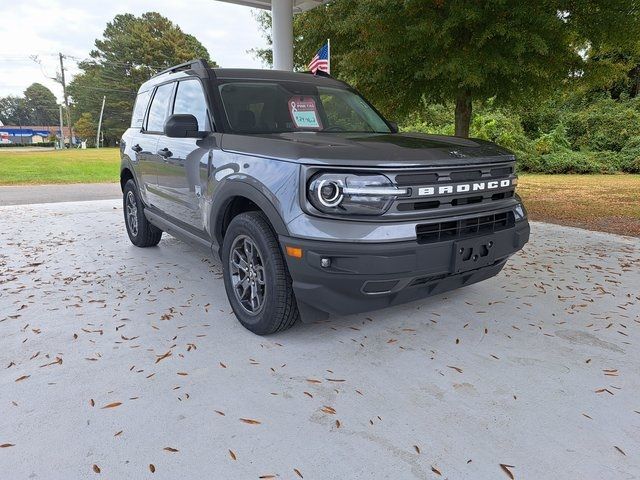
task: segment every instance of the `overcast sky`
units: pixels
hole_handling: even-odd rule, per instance
[[[266,45],[249,8],[212,0],[59,0],[30,0],[26,2],[12,1],[0,7],[0,97],[10,94],[19,95],[34,81],[48,86],[60,100],[63,93],[60,85],[46,77],[54,77],[59,67],[58,51],[73,57],[86,58],[94,45],[94,40],[101,37],[107,22],[119,13],[131,13],[138,15],[147,11],[156,11],[168,18],[184,31],[197,37],[208,50],[211,57],[224,67],[241,67],[260,68],[264,66],[246,50]],[[65,67],[71,77],[76,70],[74,60],[66,60]],[[38,55],[41,66],[30,59],[30,55]]]

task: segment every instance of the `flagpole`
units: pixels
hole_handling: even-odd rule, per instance
[[[330,76],[331,72],[331,52],[330,39],[327,39],[328,53],[328,73]]]

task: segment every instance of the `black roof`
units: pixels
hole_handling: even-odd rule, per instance
[[[290,81],[312,83],[316,85],[335,86],[340,86],[345,87],[344,83],[325,74],[317,75],[309,73],[295,72],[279,70],[261,69],[219,68],[210,68],[206,61],[201,59],[187,62],[174,66],[162,71],[155,75],[141,86],[140,90],[143,91],[155,85],[171,78],[178,78],[195,74],[200,76],[232,80],[257,80]]]
[[[295,72],[279,70],[265,69],[246,69],[224,68],[215,68],[211,69],[214,73],[216,78],[225,79],[238,79],[269,80],[293,81],[314,83],[328,85],[343,85],[342,82],[326,75],[315,75],[305,72]]]

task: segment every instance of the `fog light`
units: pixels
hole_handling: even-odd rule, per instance
[[[321,267],[325,268],[329,268],[331,265],[331,259],[329,258],[322,258],[321,261]]]

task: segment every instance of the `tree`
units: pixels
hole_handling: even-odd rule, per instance
[[[581,85],[586,91],[607,91],[615,99],[619,99],[623,94],[633,98],[640,96],[640,40],[636,39],[634,43],[620,47],[616,45],[604,45],[597,48],[589,49]]]
[[[552,0],[523,2],[519,0],[463,0],[455,1],[433,0],[336,0],[326,5],[297,16],[295,21],[296,59],[308,62],[327,37],[332,39],[332,73],[353,83],[387,113],[397,115],[411,112],[424,98],[432,102],[455,103],[455,134],[468,137],[473,103],[493,98],[499,104],[514,104],[533,100],[580,72],[585,62],[583,51],[605,44],[623,44],[640,34],[638,0]],[[257,54],[267,60],[266,51]]]
[[[27,114],[25,107],[25,103],[23,98],[9,95],[5,97],[0,97],[0,121],[6,125],[20,125],[28,123]]]
[[[46,87],[39,83],[32,83],[24,92],[24,100],[30,125],[54,125],[58,122],[59,110],[55,95]]]
[[[95,122],[91,113],[86,112],[81,114],[80,118],[78,120],[74,125],[75,132],[81,139],[90,141],[90,143],[93,143],[92,140],[95,139],[97,131],[97,126]]]
[[[58,116],[58,106],[54,94],[46,87],[38,83],[33,83],[24,92],[24,97],[10,96],[0,98],[0,119],[4,124],[23,125],[56,125]]]
[[[100,110],[103,94],[106,98],[103,125],[103,130],[106,142],[112,144],[128,126],[137,90],[141,84],[162,69],[196,58],[203,58],[214,66],[205,47],[193,36],[185,33],[168,19],[155,12],[147,12],[139,17],[129,14],[118,15],[107,25],[102,38],[95,41],[95,48],[90,54],[90,59],[79,63],[81,73],[76,76],[69,85],[69,91],[74,103],[74,111],[83,113],[91,112],[97,116]]]

